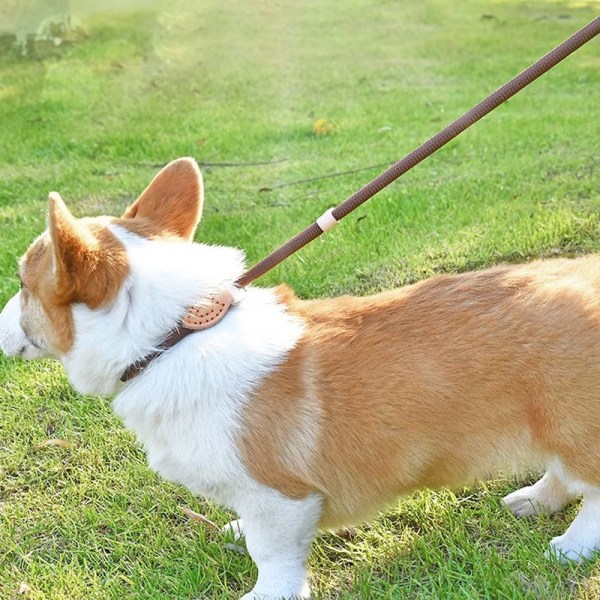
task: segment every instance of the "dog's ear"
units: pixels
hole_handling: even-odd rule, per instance
[[[49,200],[48,227],[53,246],[55,275],[57,284],[60,294],[66,297],[76,293],[78,274],[81,269],[87,270],[87,264],[97,242],[91,232],[77,221],[68,210],[59,194],[55,192],[50,192]]]
[[[80,301],[96,309],[113,296],[128,272],[126,254],[120,243],[113,236],[102,231],[94,233],[86,224],[76,219],[69,211],[58,193],[52,192],[49,196],[49,209],[48,226],[53,249],[55,289],[57,298],[63,302]]]
[[[201,217],[203,205],[203,185],[201,173],[194,159],[190,158],[181,158],[171,162],[158,173],[134,204],[129,207],[124,214],[123,218],[146,220],[162,234],[169,235],[176,235],[186,240],[192,240],[196,227]]]

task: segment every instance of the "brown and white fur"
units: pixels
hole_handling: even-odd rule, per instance
[[[335,527],[369,517],[399,495],[418,488],[461,484],[490,475],[497,468],[522,464],[542,466],[548,470],[540,482],[506,496],[505,502],[518,516],[559,510],[571,499],[583,493],[583,506],[567,532],[551,541],[551,551],[570,559],[588,558],[600,545],[600,262],[598,256],[497,267],[480,272],[436,277],[415,285],[369,297],[345,297],[303,302],[287,288],[237,290],[233,283],[243,270],[243,257],[238,250],[190,243],[204,203],[200,173],[191,158],[169,164],[121,218],[74,219],[57,195],[50,195],[49,229],[35,240],[19,263],[23,287],[0,314],[0,346],[6,355],[30,358],[53,356],[61,360],[74,386],[81,392],[115,396],[114,409],[146,448],[150,466],[166,478],[230,507],[241,517],[233,526],[245,534],[249,551],[258,566],[258,582],[245,599],[305,598],[310,595],[305,562],[317,529]],[[127,367],[156,348],[191,305],[225,288],[235,295],[236,303],[220,324],[182,340],[126,385],[118,381]]]

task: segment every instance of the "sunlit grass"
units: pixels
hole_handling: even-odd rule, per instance
[[[45,225],[46,194],[57,188],[77,215],[121,212],[163,164],[178,156],[192,155],[202,162],[271,162],[263,165],[205,168],[206,209],[197,240],[242,247],[253,263],[378,173],[378,169],[278,188],[278,184],[396,160],[595,16],[597,3],[448,1],[368,2],[170,2],[163,9],[86,16],[82,40],[41,61],[0,58],[0,274],[0,302],[16,291],[16,259]],[[0,358],[0,598],[64,599],[233,598],[252,587],[256,572],[249,557],[224,548],[225,539],[184,518],[179,507],[188,505],[224,525],[231,516],[151,474],[133,438],[111,413],[109,401],[75,395],[56,363],[25,364]],[[305,297],[372,292],[436,275],[545,256],[580,254],[600,249],[598,171],[600,72],[598,42],[593,42],[345,220],[336,230],[308,247],[259,282],[260,286],[286,281]],[[318,538],[311,558],[312,584],[321,598],[596,598],[600,593],[600,573],[594,564],[562,566],[543,557],[549,539],[564,530],[578,506],[552,517],[521,522],[499,507],[499,499],[518,484],[503,478],[468,490],[421,492],[403,500],[346,539],[327,533]],[[34,447],[48,438],[67,439],[74,447]],[[334,127],[327,135],[315,135],[313,127],[320,118]]]

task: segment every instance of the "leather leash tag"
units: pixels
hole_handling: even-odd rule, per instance
[[[188,308],[182,320],[182,324],[185,328],[197,331],[209,328],[221,321],[229,309],[233,302],[233,297],[228,291],[224,291],[219,294],[211,298],[209,304],[200,306],[192,306]]]

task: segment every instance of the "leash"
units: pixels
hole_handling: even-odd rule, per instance
[[[246,286],[279,264],[291,255],[324,233],[332,229],[340,220],[412,168],[428,157],[486,115],[600,33],[600,17],[597,17],[543,57],[487,97],[456,120],[360,189],[339,205],[329,209],[313,223],[250,269],[235,281],[235,285],[241,288]],[[157,357],[189,335],[217,324],[225,315],[233,302],[232,295],[224,293],[199,306],[189,307],[180,325],[167,336],[158,349],[130,365],[122,375],[121,381],[126,382],[138,375]]]
[[[590,22],[540,59],[487,97],[456,120],[360,189],[334,208],[330,208],[313,223],[243,274],[235,283],[239,287],[246,286],[272,269],[294,253],[332,228],[343,218],[387,186],[456,137],[461,133],[546,72],[600,33],[600,16]]]

